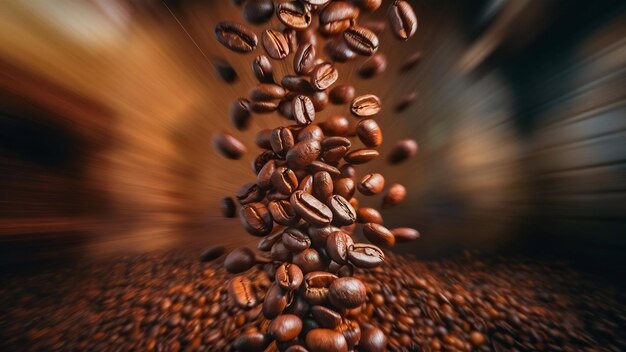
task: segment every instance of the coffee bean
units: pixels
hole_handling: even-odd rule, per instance
[[[348,248],[354,244],[352,238],[346,233],[342,231],[336,231],[329,234],[325,243],[328,255],[335,262],[339,264],[347,264],[348,261],[347,256],[348,252]]]
[[[231,273],[235,274],[243,272],[248,270],[254,266],[256,262],[255,255],[253,251],[245,247],[241,247],[243,248],[238,248],[229,253],[226,257],[224,263],[225,268]]]
[[[379,193],[383,190],[385,181],[383,176],[378,173],[370,173],[372,174],[365,175],[357,185],[357,189],[364,195],[371,196]]]
[[[313,190],[312,195],[322,202],[326,200],[332,194],[333,190],[333,182],[331,176],[328,172],[322,171],[314,174],[313,179]]]
[[[422,58],[422,54],[421,51],[418,51],[408,56],[400,67],[399,70],[401,73],[409,71],[416,66],[420,62]]]
[[[222,197],[220,204],[222,215],[227,218],[232,218],[236,216],[236,205],[234,201],[231,197]]]
[[[343,35],[346,42],[350,48],[359,54],[369,56],[373,54],[378,50],[379,42],[378,37],[373,32],[368,29],[364,27],[358,26],[352,26],[345,31]]]
[[[407,40],[415,34],[417,28],[418,22],[417,18],[411,6],[407,1],[399,0],[395,0],[393,4],[389,7],[388,18],[393,34],[398,38],[405,41]]]
[[[382,109],[382,105],[380,99],[376,96],[372,94],[368,94],[360,96],[353,99],[351,103],[351,111],[355,116],[360,117],[367,117],[375,115]]]
[[[268,203],[268,208],[271,214],[274,221],[280,225],[287,226],[292,226],[297,224],[300,219],[291,204],[288,200],[278,200],[276,201],[272,201]]]
[[[312,194],[313,184],[313,176],[311,175],[306,175],[300,182],[298,188],[298,190],[302,191],[309,194]]]
[[[286,92],[283,87],[275,84],[261,83],[252,89],[249,94],[251,100],[256,102],[261,101],[270,101],[279,99],[283,98],[286,94]]]
[[[324,270],[324,263],[318,251],[312,248],[308,248],[301,252],[295,254],[293,258],[292,263],[298,265],[302,271],[306,274],[311,272]]]
[[[339,326],[338,326],[337,330],[342,333],[348,344],[348,348],[354,348],[358,343],[361,337],[361,330],[357,322],[346,319],[345,318]]]
[[[332,233],[341,230],[334,226],[327,226],[319,228],[315,227],[309,227],[307,231],[312,241],[312,244],[318,247],[321,246],[326,246],[327,237]]]
[[[399,184],[393,184],[389,189],[386,194],[383,198],[381,206],[382,209],[386,209],[398,204],[402,202],[406,195],[406,189],[403,185]]]
[[[349,28],[359,15],[359,9],[345,2],[334,1],[326,6],[319,15],[320,24],[319,31],[325,35],[337,35]]]
[[[372,119],[363,119],[357,124],[356,129],[357,135],[362,143],[366,146],[372,148],[378,147],[382,144],[383,138],[382,131],[377,123]]]
[[[350,199],[354,195],[355,189],[355,184],[353,179],[349,177],[344,177],[337,179],[334,183],[334,187],[333,193],[341,196],[346,199]],[[357,217],[358,220],[358,214]]]
[[[256,145],[260,148],[265,149],[272,149],[270,139],[271,139],[271,135],[273,131],[272,129],[262,129],[255,134],[254,141]],[[266,160],[261,166],[265,165]]]
[[[327,93],[324,91],[318,91],[314,93],[310,97],[316,112],[319,112],[325,109],[328,104],[329,99]]]
[[[339,162],[346,154],[349,150],[351,146],[350,140],[346,138],[342,137],[328,137],[321,141],[322,152],[321,156],[325,162],[334,163]]]
[[[278,108],[278,102],[274,101],[252,101],[249,106],[251,111],[256,113],[265,114],[273,112],[277,110]]]
[[[262,306],[262,310],[263,314],[266,319],[273,319],[277,317],[284,312],[285,308],[290,304],[293,298],[293,294],[289,291],[282,288],[276,283],[275,283],[270,286],[265,295],[264,301]]]
[[[245,25],[232,22],[225,21],[217,24],[215,28],[215,34],[217,39],[221,44],[234,51],[241,53],[247,53],[255,50],[258,43],[258,39],[255,33]]]
[[[357,208],[357,222],[362,223],[372,223],[383,224],[383,217],[376,209],[367,207]]]
[[[343,136],[347,135],[349,128],[349,120],[345,116],[337,115],[333,115],[328,118],[322,123],[320,125],[325,135],[332,136]]]
[[[389,248],[394,246],[396,241],[394,235],[385,227],[379,224],[375,223],[366,223],[363,228],[363,233],[368,240],[375,245]]]
[[[249,108],[250,103],[247,99],[243,98],[239,98],[231,105],[230,110],[230,115],[231,121],[235,127],[239,130],[244,130],[248,129],[251,115]]]
[[[264,55],[260,55],[255,58],[252,64],[252,68],[254,73],[256,77],[260,83],[273,84],[275,83],[274,78],[272,65],[269,59]]]
[[[275,189],[279,192],[283,194],[289,195],[297,189],[298,185],[298,180],[294,172],[290,169],[286,167],[277,167],[271,177],[271,182]]]
[[[266,348],[269,343],[269,341],[266,335],[259,332],[249,332],[239,336],[233,342],[233,347],[238,350],[242,351],[261,352]]]
[[[330,174],[332,178],[334,178],[339,177],[340,173],[339,169],[333,166],[318,160],[311,162],[311,164],[306,168],[309,172],[314,174],[320,172],[326,172]]]
[[[321,91],[326,89],[330,87],[338,78],[338,72],[335,68],[331,63],[324,62],[316,66],[311,73],[311,84],[316,90]]]
[[[318,125],[312,124],[303,128],[298,132],[297,136],[297,140],[298,142],[308,140],[313,140],[322,141],[324,137],[324,134],[322,130]]]
[[[353,197],[352,196],[349,201],[352,206],[356,209],[359,209],[359,204],[358,199],[357,199]]]
[[[331,90],[329,95],[330,101],[334,104],[340,105],[345,104],[349,102],[354,98],[355,94],[355,90],[353,86],[345,84],[341,85],[337,85]]]
[[[329,294],[329,288],[334,280],[338,279],[338,277],[327,272],[321,271],[314,271],[316,272],[311,272],[305,275],[304,282],[304,296],[307,301],[312,304],[323,304],[327,301]]]
[[[245,309],[249,309],[257,305],[258,301],[257,298],[256,291],[252,283],[246,276],[240,275],[241,276],[236,276],[231,279],[228,287],[228,291],[230,295],[232,301],[240,307]]]
[[[358,149],[351,152],[344,156],[344,160],[349,163],[357,165],[366,163],[378,157],[380,153],[374,149]]]
[[[329,301],[335,306],[350,309],[355,308],[363,304],[367,299],[367,294],[365,285],[358,279],[350,277],[342,277],[344,278],[339,278],[333,281],[329,289]]]
[[[223,132],[215,132],[213,138],[213,144],[215,149],[223,156],[230,159],[236,160],[240,159],[247,150],[245,146],[241,142],[231,135],[227,133]]]
[[[304,95],[312,95],[315,91],[313,87],[307,78],[303,77],[295,76],[291,75],[287,75],[282,78],[281,83],[282,86],[292,92]]]
[[[273,222],[269,210],[261,203],[251,203],[242,206],[240,210],[240,219],[245,229],[251,234],[259,237],[264,236],[271,232],[273,226]]]
[[[359,243],[349,246],[348,253],[348,257],[351,263],[360,268],[372,268],[380,265],[384,260],[384,254],[381,249],[374,245]]]
[[[263,32],[262,37],[262,43],[268,55],[272,58],[276,60],[281,60],[288,56],[290,52],[289,45],[286,38],[281,32],[276,30],[268,29]]]
[[[319,141],[315,140],[306,140],[301,142],[296,143],[294,147],[287,152],[286,159],[288,166],[293,169],[302,169],[318,158],[321,152],[321,146]]]
[[[382,330],[374,327],[369,327],[362,330],[362,335],[359,344],[359,351],[368,352],[382,352],[387,351],[387,338]]]
[[[352,178],[356,176],[356,171],[354,167],[350,164],[345,164],[340,167],[341,177],[345,177]]]
[[[294,315],[290,314],[284,314],[277,317],[269,324],[268,329],[268,334],[274,338],[278,341],[288,341],[293,339],[297,337],[300,333],[302,329],[302,320],[298,317]]]
[[[334,195],[328,197],[327,203],[329,207],[333,213],[333,224],[339,226],[344,226],[353,224],[356,220],[357,215],[355,210],[349,202],[345,198],[340,195]]]
[[[214,63],[215,68],[218,75],[224,82],[229,83],[233,83],[237,81],[238,77],[237,73],[234,69],[226,60],[222,59],[215,59],[213,63]]]
[[[306,96],[302,95],[298,95],[293,99],[292,104],[293,116],[295,121],[300,125],[307,125],[313,122],[315,118],[315,109],[313,104],[310,98]]]
[[[295,228],[288,228],[283,232],[282,241],[286,248],[293,252],[297,253],[302,251],[310,247],[311,243],[310,238],[306,234],[299,230]]]
[[[302,30],[307,28],[310,26],[312,19],[311,13],[310,12],[305,5],[298,1],[291,1],[287,2],[283,2],[278,5],[277,12],[277,16],[280,21],[286,26],[298,30]]]
[[[292,132],[288,128],[281,127],[273,129],[270,139],[270,144],[272,149],[276,154],[284,156],[295,144],[294,138]]]
[[[241,186],[236,195],[237,199],[242,206],[246,204],[260,201],[265,195],[264,191],[259,188],[257,184],[252,182],[253,183],[248,183]]]
[[[275,279],[277,284],[283,289],[287,291],[293,291],[299,288],[303,281],[304,277],[301,269],[297,265],[288,263],[284,263],[277,268]]]
[[[273,244],[271,249],[270,252],[270,258],[274,261],[282,262],[289,261],[292,259],[292,252],[288,249],[287,249],[282,241],[282,240]]]
[[[334,329],[340,325],[342,321],[342,317],[339,313],[332,310],[326,307],[318,305],[314,305],[310,310],[313,317],[319,325],[321,327],[330,329]]]
[[[226,251],[226,247],[224,246],[215,246],[207,249],[201,253],[200,257],[200,261],[203,262],[207,262],[212,261],[222,256]]]
[[[324,46],[324,53],[331,59],[335,62],[344,63],[357,57],[357,53],[353,51],[342,37],[335,37],[337,38],[332,38],[327,41]],[[348,21],[345,25],[349,25]]]
[[[408,242],[416,239],[420,237],[420,233],[416,230],[411,228],[396,228],[391,231],[395,238],[398,243]]]
[[[368,79],[373,77],[385,71],[387,66],[387,61],[385,56],[381,53],[377,53],[371,56],[368,60],[364,61],[358,69],[357,73],[361,78]]]
[[[292,195],[290,199],[292,205],[301,218],[310,223],[311,225],[320,227],[328,225],[332,221],[333,215],[331,211],[328,207],[311,195],[302,191],[295,191]]]
[[[314,329],[308,332],[306,336],[306,345],[309,350],[319,352],[348,352],[348,346],[344,336],[340,333],[330,329],[323,329]]]
[[[243,18],[250,23],[255,24],[260,24],[264,23],[268,21],[272,18],[274,11],[274,4],[272,0],[247,0],[244,5],[243,10]]]
[[[414,156],[418,152],[418,147],[417,143],[413,140],[408,139],[404,139],[397,142],[391,151],[388,158],[389,163],[393,165],[398,164]]]
[[[292,93],[289,93],[279,102],[278,109],[279,114],[286,119],[291,120],[293,120],[293,116],[292,101],[295,96],[292,95]]]
[[[315,45],[308,43],[304,43],[300,45],[294,56],[294,70],[296,74],[301,75],[307,75],[313,70],[314,66],[314,62],[316,58],[316,54]]]
[[[282,239],[282,232],[278,231],[274,233],[273,233],[262,238],[259,242],[257,246],[257,248],[261,251],[267,252],[271,250],[271,249],[274,244]]]
[[[413,92],[411,93],[406,95],[402,97],[394,107],[394,111],[397,113],[401,113],[405,110],[413,103],[417,96],[417,92]]]

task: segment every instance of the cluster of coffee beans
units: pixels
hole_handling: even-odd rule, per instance
[[[385,178],[374,171],[357,180],[353,165],[364,164],[380,156],[378,149],[383,140],[382,130],[374,118],[382,109],[382,101],[374,94],[357,95],[351,85],[334,85],[340,76],[334,62],[344,62],[358,55],[371,57],[358,70],[365,79],[385,70],[386,60],[378,52],[380,39],[373,30],[357,23],[360,12],[373,12],[381,6],[382,1],[354,1],[302,0],[274,2],[268,1],[245,1],[243,14],[250,23],[257,24],[269,21],[275,13],[283,28],[265,28],[260,39],[266,55],[258,55],[251,64],[259,83],[250,90],[249,99],[239,98],[231,107],[231,118],[236,129],[247,127],[251,113],[265,114],[277,111],[291,121],[292,125],[259,131],[255,143],[264,150],[252,163],[257,180],[244,185],[235,196],[241,206],[239,217],[244,228],[254,236],[262,237],[257,249],[267,253],[267,269],[274,281],[265,294],[263,302],[245,273],[259,261],[252,250],[243,247],[230,253],[225,260],[225,268],[236,276],[230,280],[229,289],[232,299],[240,308],[251,309],[261,303],[264,317],[271,320],[266,333],[249,332],[236,339],[236,347],[243,351],[262,350],[274,340],[280,351],[302,351],[339,352],[357,349],[361,351],[386,351],[388,338],[378,327],[349,319],[353,312],[362,309],[367,300],[367,285],[353,276],[354,268],[374,268],[380,266],[386,257],[381,247],[391,248],[396,242],[416,239],[420,233],[410,228],[386,229],[379,212],[373,208],[359,208],[355,192],[365,196],[381,194],[385,189]],[[216,39],[234,52],[247,53],[256,50],[259,41],[255,31],[241,23],[220,21],[215,28]],[[408,1],[395,0],[388,7],[389,26],[397,39],[408,40],[417,30],[417,17]],[[318,125],[319,115],[329,99],[336,104],[349,104],[350,111],[359,121],[351,132],[347,118],[336,116]],[[228,158],[239,159],[245,152],[244,145],[228,134],[219,132],[214,138],[216,149]],[[417,144],[412,140],[401,140],[389,155],[389,162],[394,165],[417,153]],[[381,206],[387,208],[400,203],[406,195],[406,188],[396,183],[388,189]],[[276,82],[271,60],[286,60],[292,53],[293,73]],[[222,199],[223,214],[229,218],[235,215],[236,203],[231,197]],[[357,222],[363,223],[363,233],[370,243],[355,243],[352,236]],[[325,48],[326,60],[317,51],[318,35],[327,40]],[[354,149],[349,137],[357,137],[363,147]]]

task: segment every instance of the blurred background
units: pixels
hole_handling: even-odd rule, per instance
[[[196,250],[218,242],[233,246],[257,241],[244,232],[237,219],[222,218],[218,200],[254,177],[249,164],[259,151],[252,141],[256,131],[286,123],[277,115],[255,115],[249,131],[237,131],[230,123],[228,112],[231,101],[246,94],[256,81],[249,64],[256,54],[234,54],[216,42],[212,29],[219,20],[241,20],[241,10],[228,1],[5,0],[0,5],[0,261],[3,269],[16,270],[106,258],[120,254],[176,249]],[[412,226],[420,230],[422,238],[396,250],[423,258],[445,257],[467,250],[498,254],[516,254],[557,257],[602,273],[626,273],[626,7],[624,1],[426,0],[412,2],[420,22],[417,35],[402,45],[386,30],[381,36],[381,49],[388,57],[388,71],[367,81],[357,77],[353,64],[339,64],[340,83],[352,81],[359,93],[377,93],[387,108],[377,118],[386,135],[380,152],[385,156],[396,138],[414,138],[420,145],[418,156],[403,164],[389,167],[383,158],[356,170],[379,170],[389,182],[406,184],[409,194],[403,205],[382,212],[388,227]],[[211,148],[211,135],[220,130],[231,132],[249,148],[240,161],[225,160]],[[236,71],[239,79],[231,85],[222,81],[216,71],[217,61],[226,60]],[[422,62],[408,74],[399,74],[398,67],[411,52],[422,51]],[[401,114],[390,108],[412,90],[418,94],[413,104]],[[333,114],[349,115],[348,106],[330,106],[316,118],[320,121]],[[361,199],[363,204],[378,204],[380,197]],[[279,72],[285,72],[291,60],[279,64]],[[383,10],[369,17],[384,19]]]

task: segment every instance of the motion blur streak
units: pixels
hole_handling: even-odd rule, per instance
[[[255,80],[249,63],[253,56],[233,54],[216,42],[211,28],[220,20],[239,20],[240,12],[228,1],[168,1],[171,13],[161,1],[27,1],[3,0],[0,13],[0,241],[3,260],[90,257],[220,242],[230,244],[252,241],[233,220],[219,217],[219,196],[235,193],[237,186],[252,179],[250,151],[240,163],[221,158],[209,145],[213,131],[229,130],[255,152],[252,131],[277,125],[279,116],[255,116],[251,130],[239,133],[230,125],[227,112],[231,101],[247,94],[246,88]],[[382,211],[389,226],[416,226],[425,234],[421,240],[401,250],[424,256],[441,255],[465,248],[487,251],[518,249],[614,261],[623,256],[626,248],[626,133],[624,65],[626,54],[624,3],[617,1],[444,1],[426,0],[413,3],[420,21],[416,39],[401,47],[386,29],[381,38],[391,69],[372,80],[361,80],[344,65],[339,67],[342,80],[356,79],[356,91],[378,94],[386,106],[378,120],[387,135],[380,152],[386,156],[394,138],[414,138],[421,144],[418,157],[399,167],[389,167],[383,157],[372,165],[389,176],[387,182],[407,185],[407,201],[393,211]],[[230,86],[220,81],[211,60],[226,59],[237,71],[240,80]],[[406,75],[394,71],[410,53],[420,50],[424,56],[418,67]],[[399,115],[391,112],[402,96],[401,89],[418,91],[415,103]],[[322,116],[348,113],[347,107],[329,106]],[[290,61],[278,63],[278,78],[285,72]],[[366,206],[380,200],[362,199]],[[401,222],[407,215],[413,223]]]

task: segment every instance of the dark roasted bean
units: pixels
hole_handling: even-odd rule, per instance
[[[297,136],[297,140],[298,142],[306,140],[315,140],[322,141],[324,137],[324,134],[322,130],[318,125],[312,124],[303,128],[298,132]]]
[[[381,53],[376,53],[371,57],[367,60],[362,63],[357,72],[361,78],[368,79],[373,77],[385,71],[387,66],[387,61],[385,56]]]
[[[372,148],[378,147],[382,144],[383,138],[382,131],[377,123],[372,119],[363,119],[357,124],[356,128],[356,132],[359,139],[365,146]]]
[[[339,226],[344,226],[353,224],[356,220],[357,215],[355,210],[349,202],[345,198],[340,195],[335,194],[328,198],[327,203],[333,214],[333,224]]]
[[[382,109],[382,105],[380,99],[376,95],[370,94],[359,96],[353,99],[351,103],[351,111],[355,116],[360,117],[367,117],[372,116],[378,113]]]
[[[350,199],[354,195],[355,189],[355,185],[354,180],[350,177],[343,177],[338,179],[334,182],[333,193],[341,196],[346,199]],[[358,219],[358,214],[357,217]]]
[[[200,261],[203,262],[207,262],[212,261],[222,256],[226,251],[226,247],[224,246],[215,246],[207,249],[202,252],[200,256]]]
[[[397,142],[391,151],[389,155],[388,160],[390,164],[397,164],[402,162],[412,157],[417,153],[418,149],[418,144],[413,140],[409,139],[405,139]]]
[[[319,15],[320,23],[319,31],[325,35],[334,35],[339,34],[350,27],[359,14],[359,10],[346,2],[335,1],[326,6]]]
[[[381,206],[382,209],[386,209],[398,204],[402,202],[406,195],[406,189],[403,185],[399,184],[393,184],[389,189],[383,198]]]
[[[237,73],[234,69],[226,60],[222,59],[215,59],[214,62],[215,68],[217,73],[224,82],[229,83],[233,83],[237,81],[238,77]]]
[[[293,169],[302,169],[318,158],[321,152],[321,146],[319,141],[315,140],[307,140],[296,143],[292,149],[289,150],[286,156],[286,160],[289,167]]]
[[[348,348],[354,348],[355,345],[357,345],[361,337],[361,330],[357,322],[344,319],[337,329],[339,331],[342,333],[348,344]]]
[[[338,77],[338,72],[332,64],[324,62],[316,66],[311,73],[311,85],[316,89],[320,91],[324,90],[328,88],[333,84],[334,84]]]
[[[272,58],[276,60],[281,60],[288,56],[290,52],[290,48],[286,38],[281,32],[276,30],[268,29],[263,32],[262,37],[262,43],[268,55]]]
[[[286,94],[284,88],[278,85],[274,84],[261,83],[252,89],[249,94],[251,101],[270,101],[279,99],[283,98]]]
[[[274,233],[266,236],[261,239],[258,244],[257,248],[262,251],[266,252],[270,251],[272,247],[276,242],[281,240],[282,238],[282,232],[278,231]]]
[[[332,211],[328,207],[311,195],[302,191],[297,191],[292,194],[290,200],[292,205],[300,216],[300,217],[314,226],[320,226],[318,227],[329,225],[333,217]]]
[[[333,261],[339,264],[347,264],[347,256],[349,247],[353,245],[354,243],[351,237],[346,233],[342,231],[336,231],[329,234],[325,243],[328,254]]]
[[[341,36],[336,38],[332,38],[327,41],[324,46],[324,53],[331,59],[335,62],[344,63],[357,57],[357,53],[352,50]]]
[[[338,277],[332,274],[322,271],[314,271],[305,275],[304,282],[304,296],[309,303],[314,304],[323,304],[327,301],[329,294],[329,288],[334,280],[338,279]]]
[[[307,231],[312,241],[313,245],[318,246],[326,246],[326,242],[329,235],[334,232],[341,230],[334,226],[327,226],[319,228],[315,227],[309,227]]]
[[[310,310],[313,317],[319,325],[321,327],[330,329],[334,329],[340,325],[342,321],[341,315],[337,312],[328,308],[318,305],[314,305]]]
[[[359,351],[368,352],[382,352],[387,351],[387,338],[382,330],[374,327],[369,327],[362,330],[361,337],[359,344]]]
[[[242,206],[240,210],[240,219],[245,229],[254,236],[264,236],[271,232],[274,224],[269,211],[262,203],[251,203]]]
[[[348,352],[348,347],[347,342],[342,334],[336,331],[329,329],[314,329],[308,332],[305,339],[307,348],[312,351],[325,352]]]
[[[288,128],[280,127],[273,130],[270,139],[270,144],[273,151],[277,154],[283,156],[292,148],[295,144],[294,138],[292,132]]]
[[[278,241],[272,245],[272,247],[270,251],[270,257],[272,260],[281,262],[290,261],[292,257],[292,252],[283,245],[285,244],[281,241]]]
[[[382,0],[354,0],[355,5],[356,5],[362,10],[368,12],[372,12],[376,10],[381,6],[382,2]]]
[[[230,110],[230,116],[232,124],[239,130],[246,130],[249,126],[250,119],[251,115],[249,108],[250,103],[247,99],[243,98],[239,98],[231,105]]]
[[[350,309],[355,308],[363,304],[367,300],[366,286],[358,279],[350,277],[342,277],[344,278],[339,278],[333,281],[329,289],[329,301],[335,306]]]
[[[349,128],[349,120],[345,116],[337,115],[333,115],[328,118],[322,123],[320,125],[325,135],[332,136],[347,136]]]
[[[395,0],[393,4],[389,7],[388,18],[392,32],[396,37],[402,40],[407,40],[415,34],[417,28],[418,22],[417,18],[411,6],[407,1],[399,0]]]
[[[292,291],[298,289],[302,283],[304,278],[302,271],[297,265],[289,263],[284,263],[277,268],[275,279],[277,284],[283,289],[288,291]]]
[[[274,4],[272,0],[247,0],[243,7],[243,18],[250,23],[255,24],[260,24],[264,23],[268,21],[272,18],[274,11]]]
[[[256,306],[258,302],[255,289],[251,281],[247,277],[240,275],[232,278],[228,287],[228,291],[232,300],[241,308],[248,309]]]
[[[298,188],[298,190],[304,191],[305,193],[312,194],[313,180],[313,176],[311,175],[306,175],[300,182]]]
[[[351,146],[350,140],[346,138],[342,137],[328,137],[321,141],[322,152],[321,156],[324,161],[330,163],[335,163],[340,161],[346,154],[349,150]]]
[[[269,129],[262,129],[256,133],[254,139],[255,143],[259,148],[271,150],[271,143],[270,141],[273,130]],[[264,163],[260,166],[262,167],[265,163]]]
[[[341,176],[343,177],[347,177],[351,178],[355,177],[356,173],[355,167],[350,164],[345,164],[340,167]]]
[[[256,157],[252,162],[252,169],[254,173],[258,174],[264,165],[270,160],[275,160],[279,158],[275,153],[270,150],[263,152]]]
[[[224,264],[225,268],[231,273],[237,274],[249,270],[256,263],[255,256],[254,252],[248,248],[242,247],[234,250],[227,255],[225,259]]]
[[[370,173],[372,174],[365,175],[357,185],[357,189],[364,195],[371,196],[380,193],[384,189],[384,185],[385,181],[383,176],[378,173]]]
[[[357,165],[366,163],[378,157],[380,153],[374,149],[358,149],[351,152],[344,156],[344,160],[349,163]]]
[[[301,75],[307,75],[313,70],[316,57],[316,53],[315,46],[310,43],[302,43],[298,48],[295,54],[294,59],[294,70],[296,74]]]
[[[300,125],[306,125],[310,124],[314,121],[315,117],[315,109],[313,103],[309,97],[302,95],[298,95],[293,99],[292,104],[293,117],[296,122]]]
[[[311,243],[310,238],[306,234],[299,230],[295,228],[287,228],[283,233],[282,240],[285,247],[293,252],[297,253],[302,251],[310,247]]]
[[[294,315],[290,314],[285,314],[277,317],[269,324],[268,329],[268,334],[278,341],[288,341],[293,339],[297,337],[300,333],[302,329],[302,320],[298,317]]]
[[[310,272],[324,270],[324,263],[318,251],[312,248],[308,248],[301,252],[294,255],[292,262],[293,263],[299,266],[302,271],[306,274]]]
[[[259,201],[263,198],[265,194],[262,189],[260,189],[256,183],[253,182],[242,185],[236,195],[236,197],[240,204],[244,205],[250,203]]]
[[[222,197],[221,201],[220,202],[220,206],[222,213],[223,216],[227,218],[232,218],[236,216],[236,205],[234,201],[231,197]]]
[[[357,210],[357,222],[362,223],[373,223],[382,224],[383,220],[382,216],[376,209],[367,207],[362,207]]]
[[[318,112],[324,110],[328,104],[329,99],[328,98],[328,93],[327,95],[325,91],[318,91],[314,93],[310,97],[316,112]]]
[[[348,252],[348,257],[351,263],[360,268],[372,268],[380,265],[384,260],[384,254],[381,249],[374,245],[358,243],[349,247]]]
[[[339,169],[333,166],[318,160],[315,161],[314,161],[308,166],[308,170],[310,173],[325,172],[329,173],[332,177],[333,178],[339,177],[340,173]]]
[[[385,227],[379,224],[375,223],[366,223],[363,228],[363,233],[368,240],[375,245],[389,248],[395,245],[395,238],[393,234]]]
[[[275,189],[282,194],[289,195],[297,189],[298,185],[298,181],[297,177],[294,172],[290,169],[286,167],[277,167],[271,177],[271,182]]]
[[[275,83],[272,64],[268,58],[264,55],[260,55],[255,58],[252,64],[253,71],[256,77],[259,81],[261,83],[273,84]]]
[[[278,102],[274,101],[254,101],[250,103],[250,109],[252,112],[264,114],[262,113],[270,113],[276,111],[278,108]]]
[[[215,34],[218,41],[231,50],[242,53],[247,53],[255,50],[258,43],[258,39],[255,33],[245,25],[232,22],[225,21],[217,24],[215,28]]]
[[[316,197],[319,201],[325,202],[328,197],[333,194],[333,181],[330,174],[324,171],[320,171],[315,173],[313,177],[313,190],[312,195]]]
[[[407,242],[414,240],[420,237],[420,233],[416,230],[411,228],[398,228],[391,230],[391,233],[395,236],[396,242],[400,243]]]
[[[312,95],[315,91],[313,87],[307,78],[298,76],[287,75],[282,78],[281,83],[282,86],[292,92],[305,95]]]
[[[292,293],[281,288],[277,283],[273,283],[269,288],[265,295],[265,296],[262,308],[263,314],[266,319],[273,319],[282,314],[286,307],[290,304],[293,298]]]
[[[331,102],[338,105],[345,104],[349,103],[355,96],[355,90],[353,86],[345,84],[341,85],[336,85],[330,92],[329,97]]]
[[[378,38],[375,33],[364,27],[356,26],[352,26],[345,31],[343,35],[346,42],[350,48],[359,54],[369,56],[373,54],[378,50],[379,42]]]
[[[238,350],[243,351],[250,351],[255,352],[262,351],[266,348],[269,343],[269,340],[266,335],[259,332],[249,332],[239,336],[233,342],[233,347]]]
[[[241,142],[231,135],[227,133],[223,132],[216,132],[213,137],[213,144],[215,149],[223,156],[227,158],[236,160],[240,159],[247,150],[245,146]]]
[[[277,12],[277,16],[280,21],[286,26],[297,30],[301,30],[305,29],[310,26],[312,19],[311,13],[310,12],[305,5],[298,1],[291,1],[287,2],[283,2],[278,5]]]

